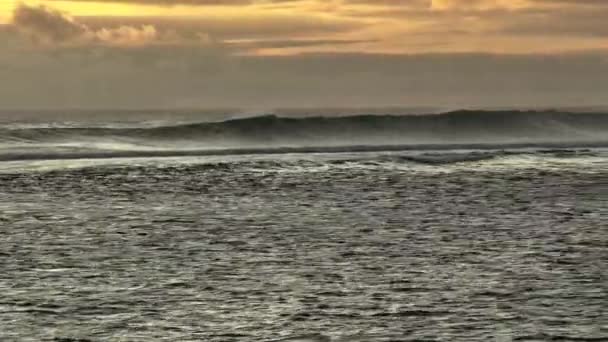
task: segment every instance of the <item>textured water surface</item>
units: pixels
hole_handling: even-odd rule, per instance
[[[301,336],[298,341],[598,341],[608,339],[606,316],[607,281],[606,276],[608,161],[605,151],[480,155],[425,155],[423,159],[392,153],[318,154],[171,159],[2,163],[0,178],[0,341],[273,341]]]

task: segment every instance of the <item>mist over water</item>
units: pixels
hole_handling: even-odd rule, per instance
[[[532,146],[586,146],[595,147],[608,145],[608,115],[596,113],[526,112],[514,111],[460,111],[441,114],[413,115],[369,115],[289,117],[274,115],[257,116],[213,121],[213,116],[207,117],[207,122],[196,121],[195,113],[183,113],[169,123],[157,115],[155,119],[139,122],[91,121],[86,118],[80,120],[47,123],[10,121],[0,127],[0,160],[132,157],[170,156],[247,153],[333,152],[397,149],[413,149],[478,147],[497,148],[501,145]],[[216,118],[228,115],[216,113]]]

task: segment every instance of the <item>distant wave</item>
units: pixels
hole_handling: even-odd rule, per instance
[[[431,115],[361,115],[357,116],[290,118],[271,115],[223,121],[159,127],[137,128],[63,127],[0,129],[0,161],[84,158],[191,156],[234,154],[331,152],[348,152],[412,150],[451,149],[496,149],[506,147],[608,147],[608,114],[594,113],[531,112],[511,111],[458,111],[443,114]]]
[[[103,137],[173,140],[228,141],[249,141],[262,143],[287,142],[312,142],[319,138],[328,141],[355,141],[396,139],[401,140],[424,140],[459,142],[481,142],[502,139],[512,140],[519,139],[535,140],[551,138],[561,142],[565,139],[587,139],[605,136],[608,131],[608,114],[590,113],[531,112],[506,111],[496,112],[473,111],[459,111],[436,115],[364,115],[341,117],[322,117],[292,118],[270,115],[214,122],[144,128],[52,127],[44,128],[0,129],[0,139],[18,141],[52,141],[74,138]]]

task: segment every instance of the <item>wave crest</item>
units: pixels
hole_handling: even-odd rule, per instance
[[[475,111],[460,111],[434,115],[364,115],[345,117],[320,117],[292,118],[270,115],[216,122],[141,128],[60,127],[8,129],[0,129],[0,160],[82,158],[179,156],[219,154],[333,152],[425,149],[446,148],[489,148],[539,146],[561,147],[578,146],[602,147],[608,145],[608,114],[589,113],[533,112],[507,111],[493,112]]]

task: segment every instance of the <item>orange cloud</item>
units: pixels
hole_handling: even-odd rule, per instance
[[[608,1],[588,0],[248,0],[179,0],[175,1],[153,0],[121,0],[100,3],[87,0],[46,0],[46,4],[56,4],[62,12],[43,6],[23,6],[35,11],[15,10],[33,17],[14,20],[20,31],[34,41],[58,44],[114,44],[118,45],[191,44],[204,44],[210,41],[247,42],[238,44],[238,52],[266,54],[280,55],[315,52],[357,52],[363,49],[367,52],[381,53],[474,52],[510,53],[547,53],[555,51],[579,51],[605,48],[608,35],[604,19],[608,14]],[[65,14],[68,10],[74,17]],[[41,0],[30,0],[35,4]]]
[[[48,45],[53,44],[58,45],[89,44],[134,45],[168,43],[181,43],[189,40],[181,36],[174,31],[160,32],[152,25],[144,25],[136,26],[122,25],[114,27],[103,27],[95,29],[78,21],[64,12],[44,6],[28,6],[21,3],[14,11],[11,23],[15,30],[35,43]],[[207,42],[200,33],[195,41],[200,42]]]

